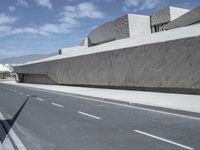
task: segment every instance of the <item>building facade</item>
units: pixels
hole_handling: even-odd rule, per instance
[[[200,6],[192,10],[187,10],[173,7],[170,7],[154,12],[151,16],[147,16],[131,14],[126,15],[104,24],[91,31],[86,38],[82,41],[80,45],[72,48],[64,48],[59,50],[59,55],[45,59],[14,67],[17,77],[18,82],[42,83],[49,84],[59,84],[81,86],[89,86],[115,88],[130,89],[154,89],[159,90],[161,89],[178,91],[183,90],[200,91],[200,80],[199,76],[200,72],[200,53],[199,49],[200,45],[200,18],[199,16]]]

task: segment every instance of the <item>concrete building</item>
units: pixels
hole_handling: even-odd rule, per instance
[[[168,30],[176,28],[190,25],[200,23],[200,6],[199,6],[194,9],[177,18],[175,18],[175,20],[169,23],[164,26],[163,25],[163,30]]]
[[[143,36],[150,34],[151,34],[150,23],[150,17],[148,16],[132,14],[128,14],[124,16],[123,16],[99,26],[88,34],[88,35],[79,45],[79,46],[68,48],[64,48],[59,51],[59,54],[65,54],[73,52],[77,50],[77,51],[93,46],[109,42],[116,40],[128,38],[133,38]]]
[[[190,10],[174,7],[169,7],[165,8],[153,13],[151,16],[151,29],[152,33],[156,32],[163,31],[163,26],[168,24],[168,23],[172,22],[176,19],[188,12]]]
[[[151,16],[147,16],[131,14],[126,15],[104,24],[91,31],[85,39],[78,46],[70,48],[64,48],[59,50],[59,55],[41,60],[28,63],[23,65],[15,66],[15,70],[18,82],[44,83],[47,84],[60,84],[82,86],[89,86],[113,88],[140,89],[171,90],[178,91],[183,90],[200,91],[200,80],[199,76],[200,72],[200,53],[199,49],[200,43],[200,13],[199,15],[200,7],[190,10],[172,7],[169,7],[153,13]]]

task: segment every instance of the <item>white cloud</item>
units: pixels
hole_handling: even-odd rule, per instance
[[[41,6],[46,7],[50,9],[54,8],[53,7],[51,2],[49,1],[51,0],[36,0],[37,4]]]
[[[80,18],[82,17],[86,17],[94,19],[95,18],[101,18],[105,15],[95,7],[92,3],[86,2],[84,3],[82,3],[78,5],[77,11],[79,12]]]
[[[85,2],[83,3],[81,3],[75,6],[65,6],[61,13],[59,15],[59,19],[58,17],[57,23],[47,23],[43,25],[35,27],[15,28],[9,29],[3,28],[1,29],[5,31],[6,32],[2,34],[2,31],[0,35],[1,36],[17,34],[28,33],[34,34],[47,35],[51,33],[69,33],[81,24],[81,20],[80,19],[86,18],[93,19],[102,18],[105,16],[104,15],[99,9],[92,4],[94,3]],[[16,18],[14,18],[10,17],[10,21],[10,23],[16,21]],[[9,21],[9,20],[4,19],[3,23],[8,23]],[[5,18],[6,15],[3,14]],[[7,18],[9,18],[8,15]],[[1,18],[0,20],[1,22]]]
[[[16,28],[11,31],[8,33],[6,34],[15,34],[28,33],[39,34],[38,30],[35,28],[28,27],[24,28]]]
[[[77,0],[65,0],[69,2],[75,2],[79,0]]]
[[[53,33],[66,33],[70,32],[72,27],[71,27],[67,24],[62,23],[60,24],[46,24],[40,27],[39,29],[40,33],[46,34]]]
[[[160,0],[126,0],[124,1],[124,5],[123,9],[124,11],[133,10],[139,10],[152,9],[156,7],[160,2]]]
[[[0,25],[3,24],[11,24],[15,22],[18,18],[17,17],[13,17],[5,14],[4,13],[0,13]]]
[[[17,0],[17,5],[21,6],[28,7],[28,2],[25,0]]]
[[[11,27],[8,26],[0,25],[0,33],[5,33],[11,31]]]
[[[104,13],[103,13],[92,3],[86,2],[82,2],[84,3],[81,3],[76,6],[68,6],[68,5],[64,7],[64,10],[60,13],[60,17],[59,21],[64,24],[67,24],[68,27],[71,27],[78,26],[80,23],[79,19],[84,18],[95,19],[102,18],[104,17]]]
[[[9,6],[8,9],[11,13],[12,12],[16,10],[16,7],[12,6]]]

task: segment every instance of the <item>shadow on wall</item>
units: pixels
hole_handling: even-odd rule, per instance
[[[28,96],[20,108],[17,112],[12,119],[4,120],[0,120],[0,139],[1,143],[3,143],[9,132],[12,127],[16,121],[23,109],[26,104],[30,98],[31,97],[33,96]]]

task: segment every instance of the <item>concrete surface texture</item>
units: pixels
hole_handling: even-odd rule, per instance
[[[155,12],[151,15],[151,25],[155,25],[165,23],[167,23],[174,20],[179,17],[183,15],[189,11],[188,9],[184,9],[175,7],[166,7],[168,8],[164,8]]]
[[[88,36],[89,46],[100,44],[108,42],[115,40],[127,38],[132,37],[143,36],[151,33],[150,28],[150,17],[141,15],[128,14],[128,15],[123,16],[116,19],[114,21],[108,22],[104,24],[99,26],[90,33],[89,34]]]
[[[128,18],[129,28],[130,38],[133,38],[146,36],[150,34],[151,34],[150,21],[150,17],[148,16],[140,15],[132,14],[128,14]]]
[[[187,112],[198,113],[200,114],[200,96],[198,95],[179,94],[165,93],[156,92],[134,91],[127,90],[105,89],[99,88],[77,87],[72,86],[54,85],[35,84],[23,83],[17,83],[13,81],[4,81],[0,82],[7,85],[22,87],[27,88],[33,88],[38,89],[47,90],[55,92],[60,92],[68,94],[72,94],[76,95],[92,97],[98,98],[106,100],[112,100],[115,102],[121,102],[133,104],[141,104],[143,105],[156,107],[167,108],[175,110],[179,110]]]
[[[200,55],[199,47],[200,37],[193,37],[160,43],[145,45],[137,47],[133,47],[111,51],[104,52],[81,56],[57,60],[55,60],[22,66],[15,67],[16,72],[25,76],[33,74],[45,75],[57,83],[60,84],[81,85],[113,87],[130,88],[140,87],[153,88],[164,88],[187,89],[200,89],[199,79],[200,61],[199,59]],[[35,78],[39,84],[40,79]]]
[[[168,8],[164,8],[158,11],[154,12],[151,16],[151,25],[155,25],[163,23],[166,23],[170,21],[170,11],[169,6]]]
[[[76,47],[62,48],[60,50],[60,55],[63,55],[75,52],[76,51],[81,51],[85,49],[87,47],[83,46],[74,46]]]
[[[116,38],[116,34],[114,25],[114,21],[111,21],[99,26],[90,33],[89,32],[88,39],[90,44],[88,45],[92,45],[99,44],[115,40]],[[128,38],[129,34],[129,32],[127,35]]]
[[[163,29],[168,30],[181,27],[186,26],[200,22],[200,6],[197,7],[190,11],[179,17],[173,21],[164,26],[163,25]]]

